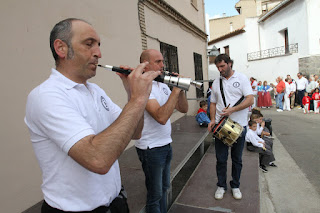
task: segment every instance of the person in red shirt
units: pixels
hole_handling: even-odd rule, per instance
[[[282,77],[279,76],[277,79],[278,83],[276,87],[276,91],[278,95],[277,96],[279,107],[280,108],[276,110],[279,112],[282,112],[283,110],[283,100],[285,88],[285,84],[282,78]]]
[[[319,88],[315,88],[314,92],[312,96],[312,98],[314,102],[314,112],[315,114],[319,114],[319,110],[320,100]]]
[[[312,100],[312,98],[308,96],[308,94],[306,91],[302,100],[303,107],[304,113],[304,114],[309,113],[311,112],[309,112],[310,108],[310,103]]]

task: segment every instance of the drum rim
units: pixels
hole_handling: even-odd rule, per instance
[[[213,134],[214,134],[219,130],[217,129],[221,129],[221,127],[222,121],[223,123],[226,119],[227,118],[229,117],[223,117],[219,122],[215,128],[214,127]]]

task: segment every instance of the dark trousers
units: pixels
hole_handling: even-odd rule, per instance
[[[259,153],[259,164],[261,165],[268,166],[270,162],[276,161],[275,160],[275,158],[273,154],[271,145],[266,142],[265,141],[265,146],[266,150],[261,149],[263,148],[253,146],[250,142],[247,142],[247,147],[248,151],[256,152]]]
[[[302,100],[304,96],[305,90],[298,90],[298,103],[303,109]]]
[[[230,183],[231,188],[239,188],[240,184],[240,179],[242,167],[242,156],[244,145],[246,132],[247,132],[246,128],[245,127],[241,135],[231,148],[232,170],[232,179]],[[217,186],[222,187],[226,190],[227,188],[226,178],[227,174],[227,162],[228,158],[229,146],[225,145],[222,141],[217,138],[215,138],[215,147],[217,163],[216,164],[216,169],[218,180]]]

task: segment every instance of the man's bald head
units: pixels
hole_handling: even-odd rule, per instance
[[[145,50],[141,53],[140,58],[140,63],[142,63],[146,61],[150,62],[150,56],[157,53],[161,53],[157,50],[153,49],[148,49],[146,50]]]
[[[151,70],[156,71],[161,70],[159,71],[163,71],[164,66],[163,61],[163,57],[160,51],[153,49],[147,49],[142,52],[140,58],[140,63],[146,62],[146,61],[150,63],[145,67],[145,71],[149,71]]]

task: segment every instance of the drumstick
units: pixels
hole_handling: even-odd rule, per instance
[[[230,102],[226,108],[227,110],[230,105]]]

